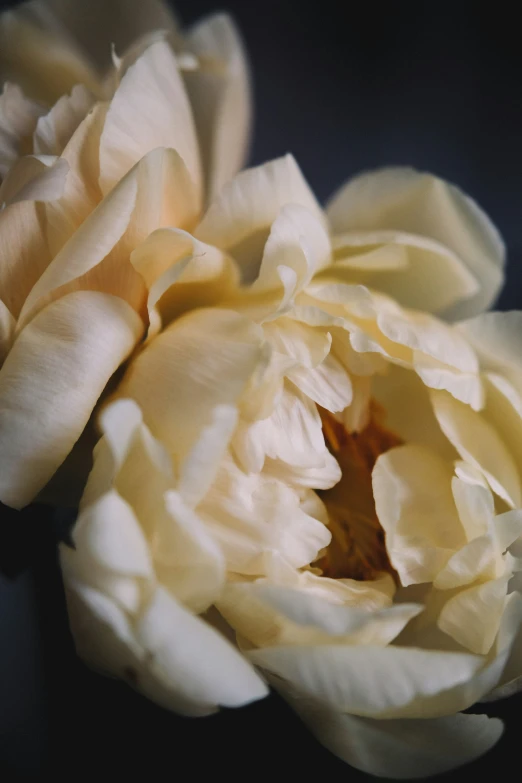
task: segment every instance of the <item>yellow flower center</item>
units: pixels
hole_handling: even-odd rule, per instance
[[[358,580],[374,579],[381,572],[394,573],[386,551],[384,533],[376,514],[371,475],[377,458],[386,451],[402,443],[401,439],[381,424],[382,412],[377,403],[372,403],[370,421],[363,431],[350,433],[327,411],[320,409],[324,436],[329,449],[339,463],[342,473],[341,479],[333,488],[318,493],[326,506],[329,517],[332,540],[317,564],[325,576],[332,578],[350,578]]]

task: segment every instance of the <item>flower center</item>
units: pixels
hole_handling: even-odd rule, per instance
[[[326,410],[320,410],[326,444],[339,463],[342,473],[341,480],[331,489],[318,492],[328,511],[332,540],[317,564],[325,576],[332,578],[349,578],[359,580],[373,579],[381,572],[394,573],[386,551],[384,532],[377,518],[372,485],[372,471],[378,457],[388,450],[403,443],[401,439],[381,424],[382,411],[376,403],[372,401],[370,421],[363,431],[350,433]]]

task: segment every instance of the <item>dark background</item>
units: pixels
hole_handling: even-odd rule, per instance
[[[459,184],[488,211],[506,238],[509,256],[507,283],[498,305],[503,309],[522,307],[522,113],[521,106],[522,54],[518,22],[506,3],[487,4],[481,12],[476,3],[391,3],[313,2],[253,0],[178,0],[176,7],[183,21],[189,23],[205,13],[225,8],[234,14],[245,38],[254,74],[256,119],[251,161],[256,164],[291,150],[321,200],[358,170],[389,164],[408,164],[432,171]],[[224,775],[235,781],[253,775],[369,779],[336,760],[320,747],[276,696],[248,708],[198,720],[181,719],[156,708],[122,685],[94,675],[77,662],[67,628],[55,551],[56,537],[66,520],[52,519],[46,511],[32,507],[19,514],[4,509],[0,522],[0,657],[0,777],[4,783],[26,778],[39,779],[49,772],[55,780],[80,779],[90,774],[102,780],[134,774],[147,780]],[[504,717],[507,727],[504,738],[489,755],[462,770],[443,776],[447,781],[504,771],[520,742],[522,697],[491,705],[486,712]],[[14,4],[0,0],[0,8]]]

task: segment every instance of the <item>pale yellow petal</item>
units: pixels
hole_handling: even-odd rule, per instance
[[[327,212],[334,232],[385,230],[402,231],[430,238],[447,247],[450,252],[457,256],[481,286],[479,292],[447,308],[444,314],[453,320],[468,317],[488,308],[494,300],[503,281],[503,268],[505,260],[505,248],[498,231],[476,203],[455,186],[426,173],[399,167],[368,172],[352,179],[337,192],[329,203]],[[445,281],[439,283],[451,291],[458,279],[453,268],[440,268],[440,274],[445,273]]]
[[[45,485],[70,451],[86,425],[93,408],[112,374],[128,355],[141,335],[142,323],[134,311],[124,302],[115,297],[95,292],[77,292],[48,305],[19,335],[0,372],[0,436],[2,443],[0,482],[0,495],[3,502],[19,508],[29,502]]]
[[[402,709],[414,705],[421,711],[423,702],[447,690],[468,682],[482,666],[482,658],[473,655],[430,651],[389,646],[361,645],[347,646],[319,645],[302,647],[273,647],[251,651],[247,655],[254,664],[288,683],[294,693],[317,700],[333,709],[367,717],[392,718],[401,713]],[[427,710],[421,717],[432,717]]]
[[[281,209],[288,204],[297,204],[307,209],[324,223],[322,211],[293,157],[288,155],[257,167],[241,172],[229,183],[225,185],[210,206],[196,232],[198,238],[229,252],[236,258],[242,268],[249,270],[258,267],[270,229]]]
[[[191,110],[174,54],[167,41],[159,40],[152,44],[125,73],[110,104],[100,143],[100,186],[105,195],[146,154],[159,147],[174,148],[183,160],[199,195],[201,187],[201,176],[198,145]]]
[[[441,629],[457,641],[464,647],[477,654],[484,655],[491,649],[498,632],[505,604],[507,589],[507,577],[503,577],[468,588],[459,592],[448,601],[443,608],[439,617],[438,624]]]
[[[380,456],[373,471],[372,478],[376,509],[379,520],[386,534],[386,545],[392,564],[397,571],[403,585],[433,581],[457,547],[465,543],[464,532],[458,518],[451,490],[452,466],[444,461],[433,452],[413,444],[407,444],[393,449]]]
[[[482,756],[497,743],[503,732],[503,723],[498,719],[480,715],[458,714],[446,717],[417,720],[379,720],[362,718],[330,709],[299,698],[291,698],[283,691],[283,695],[319,741],[331,752],[352,766],[368,774],[388,779],[419,779],[453,770]]]
[[[198,440],[181,465],[178,486],[178,491],[184,500],[190,507],[194,507],[204,498],[214,479],[218,469],[220,461],[228,445],[237,423],[238,414],[236,407],[229,405],[222,405],[216,407],[212,413],[212,419],[210,423],[202,432]]]
[[[19,84],[30,97],[52,104],[77,84],[82,83],[95,93],[100,91],[98,76],[88,59],[68,33],[66,29],[44,4],[32,2],[2,14],[0,21],[0,77],[11,79]]]
[[[128,616],[112,601],[100,592],[80,583],[71,582],[68,586],[69,615],[78,652],[88,663],[129,682],[141,692],[161,706],[179,713],[195,716],[214,713],[219,706],[236,707],[264,697],[267,693],[266,685],[234,647],[212,627],[186,610],[163,589],[158,588],[135,625],[130,622]]]
[[[87,53],[91,61],[103,72],[111,65],[111,44],[120,55],[137,39],[149,32],[160,30],[175,32],[177,28],[176,18],[169,4],[160,0],[112,0],[89,0],[88,6],[79,4],[74,0],[45,0],[45,4],[53,11],[74,38]]]
[[[69,173],[66,180],[64,192],[60,200],[46,204],[46,224],[47,238],[52,257],[56,256],[68,240],[95,208],[102,199],[102,195],[98,185],[99,169],[99,144],[107,107],[107,103],[98,103],[79,124],[72,134],[60,156],[69,164]]]
[[[477,279],[455,253],[448,247],[428,237],[399,231],[379,230],[364,232],[357,230],[334,235],[332,241],[335,248],[335,270],[341,265],[353,282],[362,282],[391,296],[404,306],[435,313],[441,312],[458,302],[476,294],[480,289]]]
[[[74,133],[91,109],[94,103],[94,97],[82,83],[74,86],[70,93],[61,97],[48,113],[39,118],[33,135],[34,152],[39,155],[61,155]]]
[[[512,507],[520,506],[522,502],[520,479],[514,460],[497,432],[486,419],[445,392],[433,391],[431,396],[435,414],[444,433],[457,450],[462,458],[468,461],[473,466],[481,470],[487,478],[492,490]]]
[[[30,291],[49,264],[51,258],[45,235],[45,204],[29,201],[25,201],[10,205],[0,212],[0,289],[2,299],[13,316],[17,318]]]
[[[2,300],[0,298],[0,366],[10,348],[14,335],[16,321]]]
[[[69,166],[67,161],[53,156],[38,156],[28,155],[19,159],[10,170],[2,182],[0,189],[0,205],[5,206],[22,201],[34,201],[41,202],[58,200],[63,194],[67,177],[69,172]]]
[[[262,355],[262,336],[258,328],[235,313],[226,310],[199,309],[172,323],[168,329],[154,339],[133,362],[119,388],[118,395],[135,399],[143,410],[144,418],[154,435],[162,440],[174,454],[185,456],[195,443],[203,428],[211,422],[213,409],[219,404],[235,404],[243,392]]]
[[[20,316],[21,323],[26,323],[32,316],[49,298],[55,290],[84,275],[99,264],[116,244],[128,226],[135,204],[137,190],[136,173],[132,171],[98,207],[72,236],[38,280],[26,300]]]
[[[186,36],[188,46],[198,59],[196,68],[185,72],[185,81],[190,98],[200,142],[203,165],[206,175],[206,190],[208,199],[214,198],[224,184],[235,176],[244,164],[249,142],[252,111],[250,89],[250,81],[244,48],[238,31],[232,19],[227,14],[221,13],[205,18],[189,30]]]
[[[31,136],[36,126],[39,117],[47,111],[43,106],[25,97],[21,89],[16,85],[8,82],[4,84],[3,91],[0,95],[0,180],[4,177],[9,169],[22,153],[32,150],[26,148],[30,143]]]

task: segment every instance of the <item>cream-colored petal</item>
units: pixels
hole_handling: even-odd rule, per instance
[[[25,97],[21,89],[16,85],[8,82],[4,84],[3,91],[0,95],[0,179],[4,178],[7,172],[20,155],[25,146],[30,143],[30,139],[39,117],[47,111],[43,106]]]
[[[203,165],[206,175],[206,191],[209,199],[216,197],[223,185],[235,176],[244,164],[250,138],[252,103],[250,92],[250,80],[244,47],[234,21],[226,14],[220,13],[205,18],[193,26],[185,36],[188,46],[198,59],[196,68],[185,72],[185,81],[193,110],[200,143]]]
[[[50,304],[19,335],[0,372],[0,437],[2,444],[0,480],[0,495],[3,502],[18,508],[28,503],[47,482],[68,454],[84,428],[95,404],[112,374],[128,355],[142,334],[142,322],[125,302],[115,297],[95,292],[77,292]]]
[[[212,421],[212,411],[218,404],[236,404],[262,357],[262,335],[259,328],[236,313],[215,308],[197,310],[182,317],[145,347],[141,354],[134,360],[120,386],[118,395],[135,399],[143,410],[144,418],[154,435],[162,440],[174,455],[185,456],[194,445],[200,433]]]
[[[388,339],[431,357],[462,372],[477,372],[479,367],[477,358],[473,349],[457,330],[426,313],[403,310],[389,300],[381,299],[379,303],[377,322],[379,328]]]
[[[199,194],[201,186],[201,173],[196,134],[190,107],[173,51],[166,41],[160,40],[152,44],[125,73],[110,104],[100,143],[100,185],[104,194],[108,193],[127,172],[146,154],[159,147],[174,148],[182,158]]]
[[[333,637],[344,637],[348,643],[361,644],[373,644],[386,646],[399,634],[410,619],[422,611],[422,606],[413,604],[402,604],[374,612],[369,612],[349,606],[338,605],[301,590],[281,587],[261,582],[247,585],[232,585],[238,590],[242,589],[282,614],[294,623],[301,626],[312,626]]]
[[[392,449],[380,456],[376,463],[372,476],[373,488],[377,515],[386,535],[387,548],[392,564],[397,571],[403,585],[433,581],[457,547],[465,543],[464,532],[458,518],[451,491],[452,467],[434,453],[412,443]]]
[[[355,768],[379,777],[395,779],[420,779],[449,771],[468,763],[483,755],[495,745],[502,735],[503,725],[499,719],[480,715],[458,714],[446,717],[417,720],[378,720],[362,718],[326,708],[300,698],[290,698],[283,694],[289,703],[321,743],[331,752]]]
[[[98,76],[87,58],[63,26],[46,5],[32,2],[2,14],[0,21],[0,77],[11,79],[19,84],[30,97],[52,104],[80,82],[95,93],[100,91]]]
[[[0,189],[0,204],[5,206],[22,201],[35,201],[39,202],[54,201],[62,196],[65,188],[65,184],[69,171],[69,165],[65,160],[51,156],[38,156],[28,155],[19,159],[10,170],[2,182]]]
[[[282,208],[288,204],[296,204],[306,208],[323,223],[324,219],[321,209],[293,157],[288,155],[258,167],[252,168],[240,173],[229,183],[225,185],[209,208],[196,232],[198,238],[230,252],[245,269],[255,268],[262,256],[265,243],[269,235],[270,228]]]
[[[237,650],[212,627],[186,610],[162,588],[157,589],[138,621],[137,626],[131,625],[127,616],[116,604],[100,592],[80,583],[70,582],[68,586],[68,602],[71,625],[78,653],[89,663],[113,675],[125,679],[145,695],[165,708],[187,715],[203,715],[215,712],[218,706],[240,706],[263,697],[267,694],[266,686]]]
[[[314,467],[324,464],[324,453],[326,449],[320,416],[314,403],[293,385],[286,383],[271,415],[267,418],[253,423],[246,434],[250,438],[257,441],[258,446],[268,458],[276,459],[293,466]]]
[[[414,356],[414,369],[427,387],[440,390],[446,390],[456,399],[467,404],[476,411],[480,410],[484,407],[485,397],[484,385],[479,374],[472,372],[461,372],[451,367],[445,366],[430,357],[416,352]]]
[[[34,286],[26,300],[20,316],[21,324],[27,323],[37,310],[49,299],[53,291],[84,275],[100,263],[116,244],[123,234],[128,225],[134,208],[137,190],[136,173],[132,171],[98,207],[74,234],[50,264]]]
[[[276,289],[282,285],[278,270],[280,266],[288,267],[296,273],[296,287],[299,291],[306,287],[316,272],[328,263],[330,255],[330,244],[327,232],[319,219],[310,210],[299,204],[286,204],[281,209],[272,225],[264,248],[260,268],[258,259],[252,258],[252,264],[241,264],[242,278],[245,282],[255,281],[252,287],[253,291]]]
[[[69,573],[68,565],[71,552],[62,544],[60,551],[70,625],[77,652],[84,661],[94,668],[123,678],[130,667],[136,671],[137,664],[143,656],[143,652],[136,640],[131,621],[126,611],[115,601],[107,595],[88,584],[80,581]]]
[[[0,286],[1,296],[5,304],[14,317],[17,319],[28,294],[48,265],[51,258],[45,235],[45,204],[29,201],[25,201],[10,205],[0,212]]]
[[[70,93],[61,97],[48,113],[39,118],[33,135],[34,152],[39,155],[61,155],[76,130],[94,105],[94,97],[82,83],[74,86]]]
[[[0,367],[11,346],[14,335],[16,321],[4,303],[0,300]]]
[[[104,495],[96,502],[82,511],[72,532],[75,547],[74,558],[87,560],[95,563],[105,569],[119,574],[138,577],[151,577],[153,572],[148,544],[131,507],[113,490]]]
[[[382,376],[377,375],[372,378],[372,395],[382,407],[385,412],[385,425],[398,435],[407,443],[417,444],[429,448],[445,459],[451,461],[458,459],[458,453],[443,433],[433,411],[428,390],[416,373],[398,366],[388,366],[386,374]]]
[[[337,359],[330,353],[320,365],[312,369],[297,368],[289,370],[287,374],[288,379],[305,395],[322,407],[332,412],[341,412],[352,402],[353,394],[351,380],[345,369]]]
[[[252,575],[262,575],[266,569],[265,556],[273,551],[281,554],[293,568],[300,568],[316,560],[320,550],[327,546],[331,538],[330,532],[324,524],[302,508],[298,493],[287,484],[265,475],[249,475],[240,470],[231,457],[222,460],[215,482],[198,508],[199,513],[223,549],[229,569],[237,573]]]
[[[522,509],[515,510],[506,512],[497,516],[493,523],[494,535],[499,549],[503,552],[522,536]]]
[[[421,711],[423,702],[448,689],[467,683],[482,666],[482,658],[473,655],[430,651],[389,646],[361,645],[348,646],[321,645],[302,647],[274,647],[250,651],[247,655],[254,664],[288,683],[294,693],[315,699],[337,710],[367,717],[392,718],[404,708],[415,704]],[[431,717],[430,712],[425,711],[422,717]]]
[[[522,365],[521,361],[522,349],[522,314],[518,310],[508,312],[491,312],[482,314],[458,324],[457,328],[465,338],[474,348],[481,361],[481,365],[484,369],[506,377],[518,391],[522,395]]]
[[[277,553],[273,552],[267,555],[265,564],[266,578],[269,583],[305,592],[333,604],[350,606],[370,612],[376,611],[391,606],[396,589],[394,581],[390,574],[382,574],[377,578],[373,580],[360,581],[351,579],[337,579],[329,578],[309,570],[299,571],[289,566],[288,562]]]
[[[179,229],[169,228],[161,228],[150,234],[145,241],[131,253],[130,260],[149,288],[148,303],[149,315],[156,309],[165,328],[173,321],[192,309],[211,306],[217,304],[227,308],[231,297],[238,289],[238,272],[232,260],[218,249],[200,242],[186,232]]]
[[[155,514],[153,518],[155,523],[152,536],[152,549],[158,579],[178,601],[191,611],[199,614],[207,609],[218,597],[224,585],[226,568],[225,560],[222,552],[198,516],[184,501],[177,491],[168,491],[163,498],[167,514]],[[154,499],[151,497],[150,509],[152,512]]]
[[[476,294],[480,289],[478,281],[458,256],[448,247],[427,237],[405,232],[384,230],[374,230],[366,232],[354,231],[334,236],[332,242],[335,248],[336,270],[340,265],[354,281],[364,282],[373,289],[383,291],[404,306],[435,313],[441,312],[458,302]]]
[[[462,458],[468,461],[473,466],[481,470],[487,478],[492,490],[496,493],[512,507],[520,506],[522,502],[520,479],[515,463],[506,446],[494,428],[483,417],[445,392],[433,391],[431,397],[436,417],[444,433],[457,450]]]
[[[469,588],[458,593],[445,604],[438,619],[438,625],[442,630],[472,652],[482,655],[488,653],[495,640],[498,632],[505,604],[507,591],[507,577],[501,577]]]
[[[494,300],[503,281],[503,268],[505,260],[505,248],[498,231],[477,204],[456,187],[431,175],[406,168],[389,168],[363,174],[351,180],[338,191],[329,203],[327,211],[334,233],[350,231],[392,230],[412,233],[435,240],[457,255],[480,284],[480,292],[448,308],[445,315],[453,320],[468,317],[488,308]],[[451,290],[456,276],[452,273],[447,276],[446,286]]]
[[[138,240],[142,241],[153,231],[162,227],[176,227],[191,230],[197,221],[200,209],[198,187],[194,182],[184,161],[175,149],[158,148],[147,154],[137,167],[138,179],[138,192],[136,206],[131,225],[133,232],[132,240],[136,246]]]
[[[103,72],[111,65],[111,44],[119,54],[124,51],[139,38],[149,32],[160,30],[175,32],[177,28],[176,18],[169,4],[159,0],[112,0],[108,3],[104,0],[90,0],[88,7],[80,5],[74,0],[43,0],[66,27],[69,32],[87,53],[91,61]]]
[[[178,486],[178,491],[186,503],[191,507],[195,507],[205,496],[215,477],[221,459],[228,445],[237,422],[238,415],[236,408],[230,405],[220,405],[213,410],[211,422],[202,432],[198,440],[181,465]]]
[[[468,585],[478,579],[492,579],[495,575],[496,554],[494,542],[491,535],[482,535],[472,540],[451,556],[446,564],[435,578],[433,583],[435,588],[442,590],[447,590]]]
[[[107,103],[98,103],[79,124],[72,134],[60,156],[69,164],[69,173],[66,180],[64,192],[61,199],[46,205],[46,223],[47,239],[52,257],[56,256],[68,240],[95,208],[102,199],[102,195],[98,185],[99,169],[99,143],[107,108]]]
[[[452,481],[452,490],[459,517],[468,541],[487,534],[490,530],[494,512],[494,499],[488,486],[484,486],[454,477]]]
[[[297,364],[302,365],[307,369],[315,368],[325,359],[330,350],[332,339],[326,330],[317,329],[288,317],[282,316],[276,320],[266,323],[263,327],[264,334],[276,351],[293,359]]]
[[[264,697],[268,691],[265,684],[239,652],[219,633],[211,626],[182,608],[166,591],[159,589],[141,619],[136,631],[137,639],[149,655],[150,663],[141,684],[143,692],[158,703],[183,714],[199,715],[213,713],[218,706],[238,707]]]

